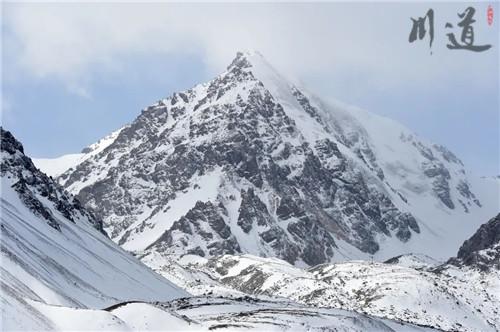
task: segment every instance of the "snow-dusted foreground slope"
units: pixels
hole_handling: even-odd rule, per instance
[[[213,330],[232,331],[316,331],[393,332],[397,331],[416,332],[433,331],[432,329],[420,327],[409,324],[403,324],[388,320],[375,318],[360,314],[336,309],[318,309],[283,301],[266,301],[248,297],[222,298],[193,297],[167,302],[144,303],[140,302],[127,302],[102,310],[60,307],[37,303],[32,305],[52,323],[51,329],[63,331],[73,330],[84,331],[209,331]]]
[[[32,330],[49,329],[53,327],[51,319],[40,309],[40,303],[78,308],[103,308],[113,304],[127,300],[141,300],[145,301],[160,300],[165,301],[184,296],[188,294],[148,268],[135,258],[120,248],[102,233],[102,225],[48,177],[36,169],[29,158],[24,155],[22,145],[8,132],[1,129],[1,284],[2,330]],[[64,312],[59,312],[64,319]]]
[[[472,269],[455,267],[447,264],[439,273],[426,268],[416,269],[390,264],[356,261],[345,263],[321,265],[305,271],[279,259],[261,258],[249,255],[239,256],[226,255],[208,260],[186,256],[182,261],[159,264],[158,272],[171,279],[175,280],[193,294],[206,295],[249,294],[266,298],[279,298],[317,307],[331,307],[347,309],[379,317],[421,325],[449,331],[497,331],[500,327],[499,313],[498,308],[500,304],[500,271],[485,273]]]
[[[280,298],[318,307],[336,307],[369,314],[375,316],[432,327],[448,331],[496,331],[500,329],[500,220],[500,214],[485,224],[460,248],[457,257],[450,259],[447,264],[442,264],[427,256],[414,254],[398,256],[384,263],[360,261],[332,264],[323,264],[304,270],[276,258],[262,258],[249,255],[237,256],[227,255],[209,259],[192,256],[171,260],[153,251],[142,257],[143,261],[163,275],[177,282],[192,293],[200,295],[213,294],[221,295],[236,294],[249,294],[266,298]]]

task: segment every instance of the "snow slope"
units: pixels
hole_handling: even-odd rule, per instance
[[[401,255],[388,260],[384,263],[360,261],[354,261],[336,264],[323,264],[304,270],[276,258],[265,258],[248,255],[236,256],[227,255],[208,259],[187,255],[179,260],[165,257],[154,252],[145,255],[142,260],[167,278],[176,279],[177,283],[194,294],[203,295],[209,294],[225,296],[239,292],[262,298],[284,299],[317,307],[342,308],[381,317],[435,328],[446,331],[498,331],[500,327],[499,311],[500,303],[500,214],[480,227],[459,249],[456,257],[451,257],[445,265],[425,255],[417,254]]]
[[[74,154],[69,154],[65,155],[55,158],[32,158],[33,162],[41,171],[50,176],[56,177],[79,164],[86,159],[86,154],[82,153],[76,153]]]
[[[495,270],[485,273],[475,269],[458,267],[451,265],[443,265],[438,268],[420,266],[414,268],[392,264],[358,261],[334,264],[324,264],[305,270],[278,259],[264,258],[248,255],[236,256],[226,255],[206,260],[187,256],[182,261],[170,262],[146,257],[142,259],[148,264],[158,264],[157,271],[167,278],[174,280],[191,293],[200,295],[225,296],[244,293],[264,299],[280,299],[320,308],[341,308],[387,319],[427,326],[446,331],[466,331],[470,332],[497,331],[500,327],[498,308],[500,304],[500,271]],[[403,258],[404,263],[412,260]]]
[[[75,167],[95,155],[100,153],[107,147],[112,144],[122,129],[120,129],[115,131],[98,141],[83,149],[81,153],[68,154],[53,158],[32,158],[33,163],[43,172],[49,176],[56,177]]]
[[[22,145],[8,132],[1,129],[1,272],[2,328],[6,330],[14,329],[33,330],[52,328],[50,317],[33,302],[66,307],[100,309],[125,300],[136,300],[149,301],[158,300],[167,301],[175,298],[187,296],[187,293],[151,270],[131,255],[116,245],[102,233],[102,225],[54,182],[35,168],[30,159],[24,155]],[[65,316],[64,311],[59,311],[57,315]]]
[[[62,307],[44,304],[33,301],[29,301],[32,306],[46,318],[48,325],[44,328],[56,331],[66,331],[70,330],[87,331],[209,331],[213,330],[234,331],[247,331],[251,329],[258,331],[360,331],[385,331],[389,332],[400,331],[414,332],[435,331],[428,328],[424,328],[408,324],[403,324],[388,320],[375,318],[364,315],[337,309],[318,309],[292,303],[279,301],[266,301],[248,297],[215,298],[205,297],[196,297],[166,302],[147,303],[134,301],[121,303],[103,310]]]

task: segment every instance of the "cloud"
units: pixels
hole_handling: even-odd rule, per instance
[[[11,48],[17,50],[16,62],[38,78],[53,76],[73,85],[84,80],[90,68],[98,67],[107,70],[119,70],[121,57],[127,54],[170,53],[199,53],[211,68],[221,70],[239,49],[257,49],[273,63],[294,75],[344,75],[350,70],[355,75],[360,72],[377,84],[391,85],[399,83],[402,78],[417,81],[427,81],[454,73],[479,77],[488,71],[495,51],[488,56],[449,51],[445,47],[445,29],[437,27],[432,57],[425,42],[411,44],[407,41],[411,23],[410,18],[424,14],[429,4],[369,4],[365,3],[267,4],[263,3],[217,4],[186,4],[164,3],[145,4],[123,3],[60,3],[56,4],[26,3],[19,4],[9,3],[4,5],[4,16],[6,28],[13,37],[8,39]],[[459,5],[442,4],[435,9],[438,24],[444,27],[444,17],[455,20],[456,12],[461,9]],[[486,31],[484,37],[491,40],[499,35]]]
[[[92,95],[90,91],[85,87],[81,85],[76,84],[71,84],[67,86],[69,92],[70,92],[82,98],[90,100],[92,99]]]
[[[278,69],[324,97],[338,99],[396,118],[418,130],[434,127],[428,136],[442,142],[460,142],[460,136],[479,145],[489,146],[492,139],[478,139],[485,127],[497,129],[499,125],[490,121],[491,113],[498,114],[499,27],[497,18],[491,27],[486,24],[486,10],[488,3],[473,3],[476,9],[475,42],[493,44],[493,49],[483,53],[448,50],[445,23],[458,23],[458,14],[468,5],[460,2],[433,4],[427,2],[415,3],[393,2],[375,3],[363,2],[309,3],[104,3],[7,3],[2,4],[2,52],[4,88],[17,79],[21,86],[28,80],[34,80],[41,85],[56,82],[64,85],[67,91],[84,99],[91,99],[97,82],[107,72],[118,72],[113,77],[133,81],[129,60],[133,58],[135,66],[162,55],[167,59],[177,59],[184,55],[204,60],[208,74],[215,75],[223,70],[239,50],[255,49],[259,51]],[[424,16],[430,6],[435,10],[435,37],[431,56],[427,40],[408,43],[412,17]],[[454,123],[459,120],[468,125],[464,108],[471,111],[470,119],[484,119],[478,128],[454,129]],[[494,12],[499,13],[499,4],[493,1]],[[188,69],[185,75],[197,75]]]

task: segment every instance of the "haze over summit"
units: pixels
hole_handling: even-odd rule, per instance
[[[4,87],[2,120],[24,143],[28,152],[38,157],[52,157],[78,151],[135,118],[142,107],[163,96],[186,89],[219,73],[239,49],[257,49],[284,74],[298,78],[310,89],[325,98],[339,100],[400,121],[423,137],[448,147],[464,160],[465,164],[477,174],[493,175],[498,173],[498,139],[491,139],[498,137],[498,77],[498,46],[480,55],[446,50],[444,30],[437,28],[432,57],[424,40],[419,44],[408,44],[411,19],[425,13],[430,4],[350,4],[344,3],[322,4],[153,4],[142,6],[131,4],[21,4],[9,3],[4,5],[2,31],[4,43],[3,66]],[[488,28],[481,19],[487,4],[477,3],[475,32],[478,42],[498,41],[498,22]],[[456,13],[464,9],[461,4],[432,5],[436,15],[436,27],[442,22],[456,20]],[[498,13],[498,3],[492,5]]]

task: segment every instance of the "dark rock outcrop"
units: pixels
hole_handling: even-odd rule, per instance
[[[22,202],[35,214],[46,220],[48,225],[60,231],[60,225],[55,214],[57,212],[70,221],[75,222],[80,218],[84,217],[91,222],[95,228],[104,233],[102,222],[95,218],[91,213],[84,209],[78,200],[68,193],[59,185],[54,180],[43,173],[36,168],[30,158],[25,155],[22,144],[8,131],[0,127],[1,145],[2,160],[0,166],[0,175],[11,180],[13,189],[17,192]],[[45,200],[49,201],[51,204],[44,203]]]
[[[487,271],[491,269],[495,269],[500,270],[500,213],[479,228],[474,235],[463,243],[458,252],[456,257],[450,259],[447,263],[459,266],[467,266],[478,269],[482,271]]]

